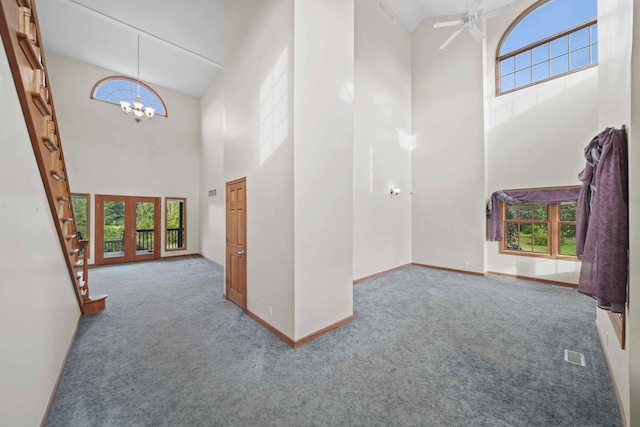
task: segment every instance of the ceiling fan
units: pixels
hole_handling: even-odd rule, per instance
[[[478,42],[482,41],[483,35],[477,25],[478,20],[482,19],[486,19],[505,13],[511,9],[511,4],[503,7],[488,11],[482,11],[482,13],[478,13],[482,4],[482,0],[473,0],[471,4],[467,1],[467,11],[461,15],[460,19],[455,21],[439,22],[434,24],[434,28],[454,26],[459,26],[459,28],[438,48],[442,50],[458,36],[464,30],[468,31],[474,39]]]

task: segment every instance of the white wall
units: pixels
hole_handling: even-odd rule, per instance
[[[164,233],[162,233],[161,255],[166,256],[199,253],[199,177],[200,107],[198,99],[160,87],[152,86],[165,102],[168,113],[168,118],[158,116],[139,124],[124,115],[118,106],[89,99],[95,83],[103,78],[114,75],[113,72],[49,52],[47,52],[47,62],[62,141],[64,146],[70,185],[73,193],[92,193],[91,254],[95,254],[95,223],[94,194],[133,195],[159,197],[187,197],[187,251],[164,252]],[[164,226],[164,198],[161,207],[162,230]]]
[[[224,74],[221,74],[204,93],[201,99],[201,113],[202,119],[201,126],[200,169],[200,230],[201,254],[206,258],[222,265],[225,263],[225,230],[226,224],[225,207],[225,185],[223,168],[224,164],[224,127],[225,117],[223,87]],[[216,195],[212,196],[208,195],[209,190],[216,190]]]
[[[496,97],[495,92],[495,58],[500,40],[509,26],[534,0],[517,1],[510,13],[489,20],[486,30],[485,69],[487,186],[486,199],[496,190],[508,189],[576,185],[581,184],[577,177],[585,165],[583,149],[598,132],[598,68],[593,68]],[[499,254],[499,242],[487,242],[487,271],[572,283],[577,283],[580,267],[579,262]]]
[[[294,162],[295,262],[295,339],[299,339],[352,315],[353,311],[353,268],[353,104],[341,98],[341,94],[354,82],[354,6],[352,0],[295,0],[294,109]]]
[[[412,34],[413,65],[412,70],[412,126],[417,139],[417,144],[412,156],[412,183],[414,193],[412,203],[412,256],[415,263],[484,273],[485,208],[482,45],[477,43],[466,33],[461,34],[444,50],[437,50],[453,31],[447,28],[432,29],[433,24],[445,18],[426,19]]]
[[[225,68],[223,72],[224,90],[224,183],[246,176],[247,194],[247,301],[249,310],[288,336],[294,339],[294,206],[293,137],[293,0],[226,0],[225,5]],[[207,115],[202,118],[203,122],[216,119]],[[215,163],[218,159],[211,157],[203,161]],[[203,143],[208,146],[217,142],[208,140]],[[268,306],[273,308],[269,316]]]
[[[628,336],[630,399],[628,413],[628,427],[640,423],[640,311],[639,307],[640,301],[640,192],[637,185],[640,181],[640,25],[640,7],[637,2],[630,0],[620,0],[621,6],[621,20],[624,13],[633,16],[632,33],[633,31],[631,79],[631,114],[629,134],[629,161],[630,197],[629,201],[630,213],[630,266]]]
[[[366,0],[355,0],[355,84],[344,89],[344,99],[353,99],[354,119],[354,141],[353,248],[353,278],[358,279],[411,262],[411,155],[413,141],[411,134],[411,34],[398,17],[393,24],[379,9],[377,3]],[[402,190],[399,196],[391,197],[389,190],[393,186]]]
[[[74,336],[80,312],[46,197],[3,46],[0,53],[0,141],[4,152],[0,158],[0,176],[5,184],[0,195],[0,239],[5,243],[0,248],[0,351],[0,424],[15,426],[33,426],[41,423],[58,377],[63,367],[64,358]]]
[[[601,0],[598,2],[599,54],[598,124],[600,129],[613,126],[619,127],[623,124],[629,125],[631,121],[631,87],[632,83],[631,72],[633,25],[632,0]],[[597,309],[596,324],[623,405],[628,427],[632,425],[630,421],[630,381],[629,372],[630,352],[621,349],[607,312]],[[627,319],[629,331],[633,329],[631,316]],[[633,229],[634,222],[632,217],[630,223]],[[637,265],[631,260],[632,269]],[[630,192],[633,196],[634,190],[632,185]],[[629,143],[632,150],[633,141]]]

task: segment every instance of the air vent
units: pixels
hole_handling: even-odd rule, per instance
[[[216,196],[217,194],[217,189],[213,189],[208,191],[208,195],[209,197]]]
[[[585,366],[585,362],[584,355],[581,353],[565,349],[565,361],[582,366]]]
[[[381,0],[379,2],[379,8],[380,10],[387,18],[392,24],[395,24],[396,20],[395,14],[393,12],[389,6]]]

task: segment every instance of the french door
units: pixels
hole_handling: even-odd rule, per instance
[[[160,258],[160,198],[132,196],[96,195],[96,264],[106,264],[146,260]]]

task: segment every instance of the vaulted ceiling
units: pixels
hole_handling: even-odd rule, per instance
[[[114,71],[119,74],[135,78],[137,73],[137,36],[140,35],[140,79],[152,85],[160,85],[199,98],[224,66],[223,19],[223,0],[191,0],[187,3],[173,0],[35,0],[45,49],[66,56]],[[388,4],[411,31],[427,17],[454,15],[462,14],[467,8],[469,0],[385,0]],[[484,0],[481,7],[485,9],[493,9],[512,2],[514,0]]]

